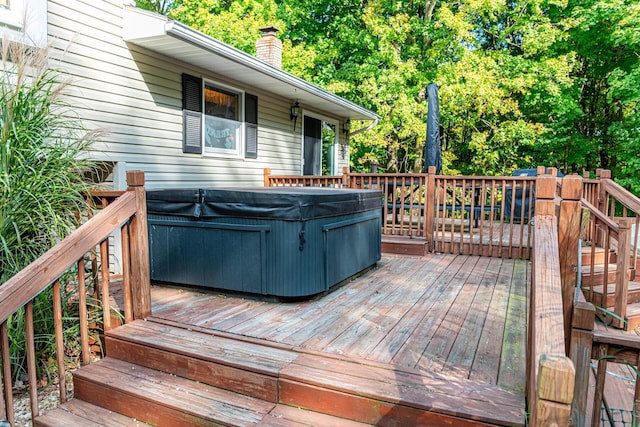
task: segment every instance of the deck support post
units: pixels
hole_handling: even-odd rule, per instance
[[[571,408],[571,417],[569,426],[582,427],[588,424],[586,417],[588,395],[585,391],[589,389],[589,383],[591,375],[591,363],[593,339],[593,332],[595,320],[595,309],[592,304],[586,302],[580,291],[573,312],[570,357],[575,367],[575,385],[574,390],[579,391],[574,396]]]
[[[151,314],[150,266],[148,246],[147,211],[146,206],[146,195],[144,186],[145,182],[144,172],[140,171],[127,171],[127,177],[128,191],[133,191],[136,196],[136,215],[131,219],[130,228],[131,238],[130,236],[131,280],[133,308],[133,315],[134,319],[141,319],[147,317]]]
[[[560,269],[562,288],[566,354],[568,355],[570,351],[572,317],[578,274],[578,259],[581,251],[579,244],[582,214],[581,200],[582,196],[582,178],[577,175],[571,175],[562,179],[561,199],[558,224],[558,237],[560,261]]]

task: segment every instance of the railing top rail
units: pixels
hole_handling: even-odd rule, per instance
[[[588,209],[596,218],[602,222],[609,228],[613,230],[618,233],[620,228],[618,224],[604,214],[588,201],[582,197],[581,201],[582,205]]]
[[[8,317],[36,296],[61,275],[74,263],[107,237],[112,231],[124,223],[136,213],[136,196],[134,192],[128,192],[94,216],[91,221],[82,225],[68,236],[36,260],[0,286],[0,324],[4,322]]]
[[[605,186],[605,190],[618,201],[622,204],[636,213],[640,213],[640,199],[632,194],[624,188],[614,181],[610,179],[601,179]]]

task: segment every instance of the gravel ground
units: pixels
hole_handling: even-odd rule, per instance
[[[12,427],[31,427],[31,406],[28,391],[26,387],[24,389],[14,393],[14,403],[15,425]],[[38,389],[38,404],[40,415],[48,411],[55,408],[59,405],[59,388],[57,383]],[[68,376],[67,383],[68,397],[70,398],[73,393],[73,386],[71,373],[67,372]]]

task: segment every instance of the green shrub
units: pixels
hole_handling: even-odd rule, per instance
[[[65,102],[63,94],[68,82],[61,79],[62,74],[52,67],[48,49],[35,49],[4,39],[1,43],[2,58],[0,88],[0,285],[28,265],[70,232],[77,227],[77,213],[86,208],[85,196],[90,184],[85,177],[93,167],[84,153],[99,134],[87,130]],[[34,322],[39,359],[46,359],[41,353],[51,347],[53,317],[50,290],[37,297],[34,303]],[[24,327],[20,312],[8,320],[11,339],[11,355],[15,376],[22,370],[24,355]]]

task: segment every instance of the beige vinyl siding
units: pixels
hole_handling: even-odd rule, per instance
[[[94,147],[91,156],[98,159],[125,163],[128,170],[140,169],[146,172],[147,188],[174,188],[240,186],[261,186],[263,182],[263,168],[268,167],[276,174],[300,175],[302,154],[301,120],[293,134],[293,122],[288,118],[292,99],[277,99],[271,94],[249,87],[224,76],[219,76],[122,41],[123,9],[122,0],[51,0],[48,9],[48,29],[50,40],[55,48],[57,64],[72,80],[67,92],[68,100],[77,115],[91,128],[105,129],[106,133]],[[182,153],[182,99],[181,76],[183,72],[234,87],[258,96],[258,159],[212,157]],[[341,171],[343,160],[339,158]]]

